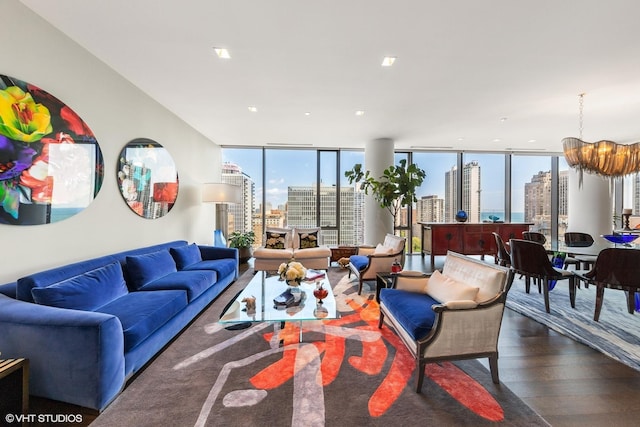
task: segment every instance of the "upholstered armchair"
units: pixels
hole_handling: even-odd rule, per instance
[[[350,256],[349,271],[349,278],[353,272],[359,281],[358,294],[361,294],[364,281],[371,280],[375,280],[377,273],[384,272],[391,272],[393,263],[397,261],[404,266],[404,260],[406,239],[392,234],[387,234],[383,242],[379,244],[375,247],[371,246],[362,246],[358,248],[358,254]]]
[[[402,272],[396,277],[395,288],[382,288],[380,294],[380,308],[379,329],[385,324],[390,324],[416,360],[416,392],[421,392],[426,364],[446,360],[474,359],[488,357],[493,383],[499,383],[498,368],[498,341],[507,293],[513,281],[513,271],[502,266],[488,263],[449,251],[442,272],[436,271],[430,275],[417,272]]]

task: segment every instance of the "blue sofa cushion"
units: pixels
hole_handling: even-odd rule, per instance
[[[142,291],[165,290],[182,290],[187,291],[188,303],[194,300],[209,288],[217,282],[217,273],[214,271],[198,271],[182,271],[168,274],[147,284],[138,290]]]
[[[225,258],[226,259],[208,260],[204,260],[200,262],[190,265],[184,269],[188,271],[203,270],[212,270],[217,272],[219,278],[223,278],[230,274],[235,273],[237,263],[235,259]]]
[[[39,304],[62,308],[93,311],[128,293],[120,263],[116,261],[103,267],[91,270],[85,273],[54,284],[46,287],[36,287],[31,290],[34,301]]]
[[[349,257],[351,264],[352,264],[356,267],[358,271],[361,271],[368,266],[369,262],[369,258],[367,256],[361,255],[353,255]]]
[[[124,348],[125,354],[142,342],[187,306],[187,297],[185,291],[175,290],[166,290],[168,291],[132,292],[127,294],[96,310],[98,312],[114,315],[120,320],[124,333]]]
[[[131,256],[126,256],[126,264],[131,282],[130,284],[133,290],[138,290],[147,284],[170,273],[177,272],[176,264],[168,249],[147,254]]]
[[[182,270],[188,266],[196,263],[202,261],[201,251],[195,243],[194,244],[176,247],[170,249],[170,252],[175,261],[178,270]]]
[[[391,313],[400,323],[407,332],[416,340],[423,338],[432,330],[436,315],[431,306],[440,303],[426,294],[394,289],[388,289],[382,288],[380,294],[380,300]]]

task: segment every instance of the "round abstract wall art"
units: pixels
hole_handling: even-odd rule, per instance
[[[70,217],[85,209],[94,199],[102,186],[104,167],[102,153],[93,132],[72,109],[47,92],[33,85],[6,75],[0,75],[0,224],[31,225],[53,223]]]
[[[121,152],[117,173],[118,182],[122,196],[131,210],[141,217],[148,219],[156,219],[164,216],[172,209],[178,196],[179,182],[176,166],[169,152],[160,144],[153,140],[146,138],[138,138],[128,142]]]

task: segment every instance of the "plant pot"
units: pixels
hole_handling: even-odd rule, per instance
[[[239,252],[239,262],[242,263],[246,263],[252,256],[252,248],[250,247],[245,247],[243,248],[238,248]]]

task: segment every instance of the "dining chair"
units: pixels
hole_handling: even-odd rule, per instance
[[[526,231],[522,233],[524,241],[525,240],[536,242],[544,246],[546,243],[546,238],[543,233],[538,232]]]
[[[511,259],[509,249],[499,234],[495,232],[492,232],[495,240],[496,246],[496,261],[499,265],[507,267],[511,267]]]
[[[523,232],[523,239],[526,240],[536,242],[544,246],[547,240],[544,234],[539,232],[533,232],[529,231],[527,232]],[[571,256],[567,255],[564,260],[563,265],[563,269],[567,270],[569,265],[573,265],[578,270],[580,266],[580,261],[575,258]],[[553,256],[553,251],[547,249],[547,253],[550,258],[554,257]]]
[[[566,247],[571,248],[583,248],[592,246],[594,243],[594,239],[590,234],[582,232],[565,232],[564,237]],[[580,254],[579,256],[571,255],[577,260],[576,269],[583,269],[588,270],[594,265],[597,257],[596,255],[586,255]]]
[[[606,248],[601,251],[597,257],[595,264],[592,270],[584,274],[580,274],[580,279],[585,280],[589,283],[596,286],[596,295],[594,317],[594,321],[598,321],[601,311],[604,299],[604,292],[605,288],[620,290],[625,292],[627,299],[627,308],[629,313],[633,314],[635,307],[635,293],[640,291],[640,250],[636,249],[620,248]]]
[[[518,239],[510,239],[511,259],[511,268],[516,272],[525,276],[525,290],[528,294],[530,290],[530,278],[537,279],[539,284],[542,288],[546,312],[550,314],[549,292],[550,290],[549,281],[553,280],[558,281],[568,279],[569,287],[569,295],[571,307],[575,309],[576,277],[573,272],[554,267],[549,259],[547,252],[541,244],[533,241]]]

